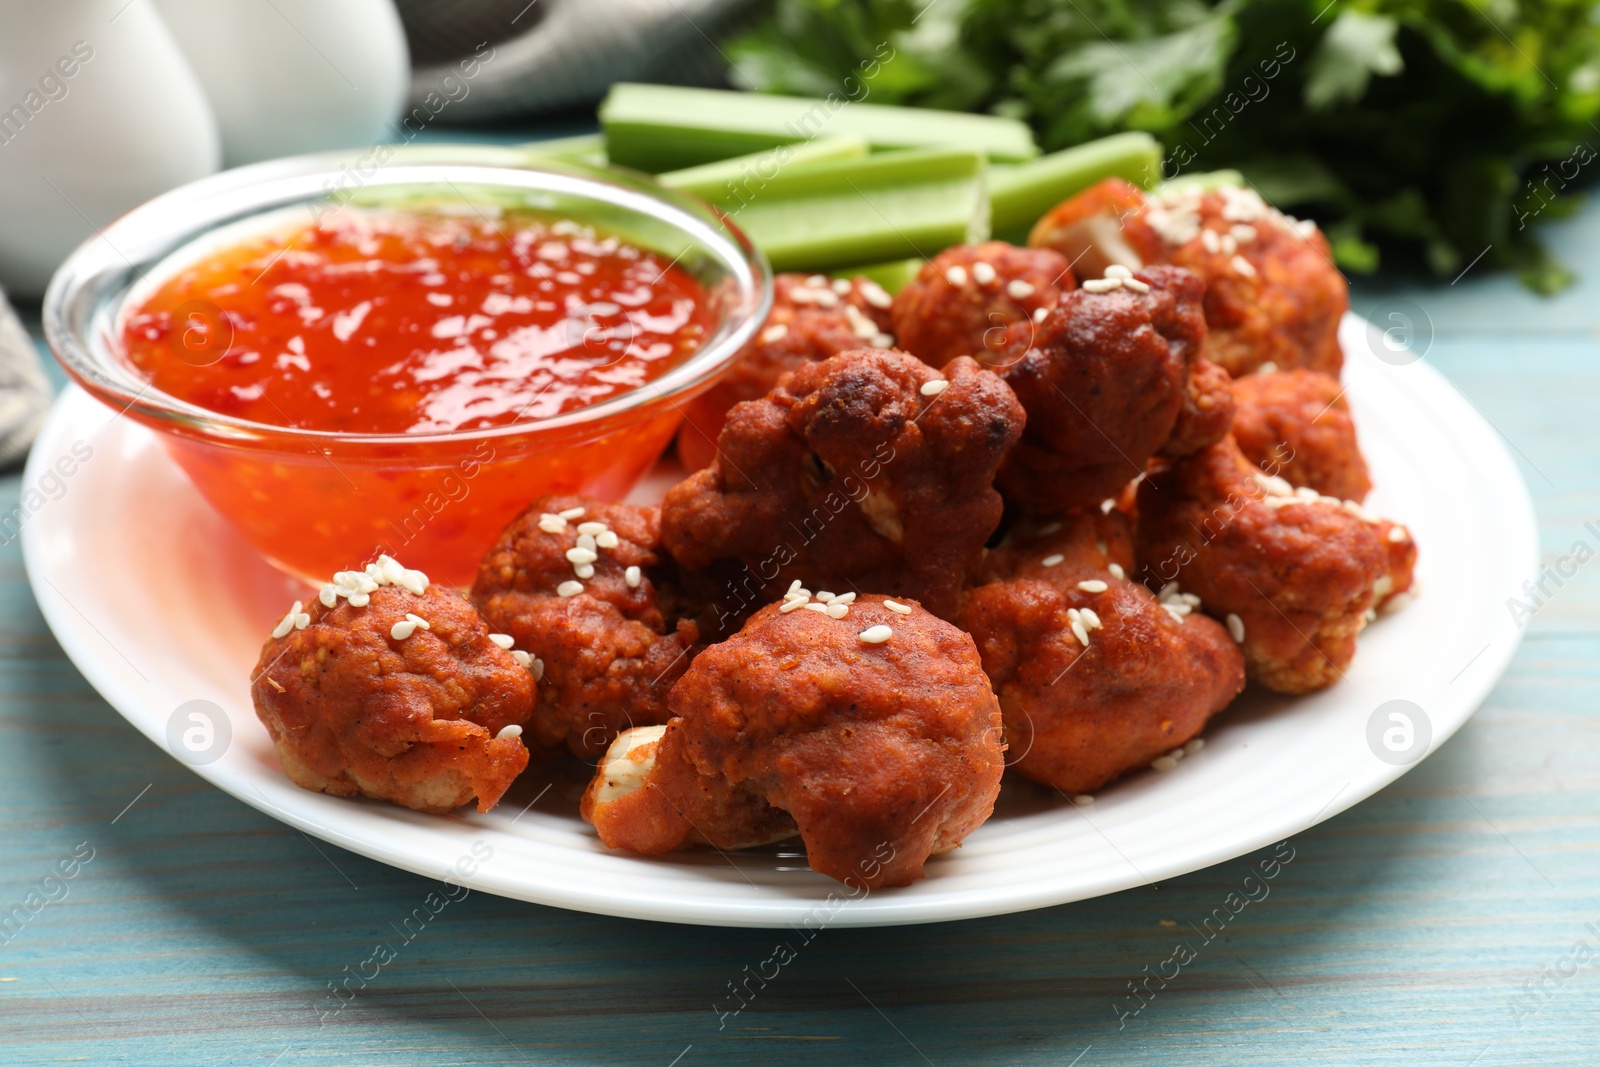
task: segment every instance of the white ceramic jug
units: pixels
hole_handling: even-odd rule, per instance
[[[215,120],[197,78],[149,0],[0,0],[0,287],[22,297],[41,294],[52,272],[72,249],[117,215],[160,193],[216,170],[221,159]]]
[[[280,156],[367,145],[397,137],[388,125],[401,114],[408,88],[409,57],[401,22],[391,0],[155,0],[198,75],[218,116],[226,165],[235,166]]]

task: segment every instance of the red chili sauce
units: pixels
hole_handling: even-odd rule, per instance
[[[214,412],[277,426],[362,433],[420,433],[480,428],[536,420],[594,404],[655,379],[695,351],[712,325],[704,293],[693,277],[663,258],[568,222],[547,223],[529,216],[345,211],[318,223],[242,241],[190,266],[168,279],[124,321],[125,352],[158,390]]]

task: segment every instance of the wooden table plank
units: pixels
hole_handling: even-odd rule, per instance
[[[928,927],[822,932],[734,1015],[731,993],[791,933],[675,927],[576,914],[474,894],[449,905],[407,942],[397,930],[434,884],[304,837],[216,791],[145,741],[93,693],[47,634],[11,543],[0,548],[0,913],[39,889],[59,895],[0,947],[0,1063],[189,1064],[796,1064],[817,1062],[903,1064],[1133,1064],[1592,1064],[1600,1020],[1600,566],[1582,567],[1531,621],[1526,644],[1480,714],[1434,756],[1385,792],[1291,841],[1294,856],[1260,899],[1208,943],[1193,930],[1252,869],[1252,857],[1094,901],[1013,916]],[[1453,291],[1401,293],[1427,310],[1437,332],[1429,356],[1522,454],[1552,564],[1600,517],[1600,428],[1591,412],[1600,381],[1593,301],[1547,305],[1500,281],[1466,278]],[[1167,959],[1179,938],[1196,947],[1196,958],[1140,1008],[1128,990]],[[1591,209],[1561,232],[1600,285],[1600,210]],[[348,1004],[330,991],[383,940],[399,952]],[[80,845],[94,856],[60,887],[43,879]],[[1557,970],[1580,939],[1596,958],[1563,977]],[[0,512],[17,504],[19,477],[0,478]],[[1356,306],[1379,304],[1396,291],[1360,289]],[[1546,997],[1525,997],[1544,969]]]

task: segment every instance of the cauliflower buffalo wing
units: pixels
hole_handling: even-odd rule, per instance
[[[1310,488],[1341,500],[1363,501],[1371,488],[1367,465],[1358,445],[1355,427],[1338,380],[1320,372],[1305,369],[1242,376],[1232,384],[1236,407],[1233,434],[1243,455],[1261,469],[1277,463],[1277,473],[1294,486]]]
[[[1119,179],[1111,178],[1061,203],[1034,226],[1029,244],[1054,249],[1078,264],[1079,278],[1093,277],[1115,264],[1133,270],[1158,263],[1185,267],[1205,282],[1205,317],[1209,330],[1203,354],[1236,377],[1269,363],[1280,369],[1307,368],[1337,375],[1343,361],[1336,331],[1348,304],[1348,285],[1333,263],[1328,243],[1314,224],[1288,218],[1266,204],[1254,190],[1230,185],[1205,191],[1193,185],[1150,195]]]
[[[1067,260],[1052,250],[1017,247],[997,240],[974,246],[962,244],[945,249],[922,267],[918,275],[894,297],[892,315],[898,346],[937,368],[964,354],[994,369],[1007,365],[1026,348],[1026,331],[1011,333],[1011,328],[1034,323],[1077,286]]]
[[[573,496],[543,497],[509,525],[482,561],[471,597],[491,626],[515,639],[516,647],[533,655],[541,680],[528,740],[545,751],[566,747],[579,757],[598,758],[622,729],[667,721],[666,694],[687,666],[700,632],[677,591],[675,568],[660,552],[660,510]]]
[[[1002,501],[991,485],[995,472],[1022,429],[1024,414],[1006,383],[970,359],[956,359],[941,372],[897,351],[858,350],[798,369],[763,399],[735,406],[721,436],[715,463],[669,490],[662,511],[662,543],[685,569],[721,568],[726,574],[724,613],[742,618],[801,575],[838,590],[868,590],[916,598],[942,617],[953,611],[962,585],[1001,518]]]
[[[856,887],[902,886],[922,876],[925,860],[955,848],[992,813],[1004,766],[1000,711],[969,636],[915,604],[874,596],[826,597],[796,587],[784,601],[760,610],[736,636],[703,652],[672,690],[670,723],[621,735],[602,764],[583,799],[582,812],[608,846],[656,855],[699,844],[732,850],[799,834],[813,869]]]
[[[1275,473],[1255,468],[1230,438],[1153,474],[1139,487],[1137,545],[1143,578],[1153,586],[1176,581],[1213,616],[1224,620],[1241,642],[1251,677],[1277,692],[1300,693],[1328,686],[1340,677],[1354,654],[1357,636],[1381,599],[1408,585],[1415,553],[1403,551],[1410,535],[1403,528],[1372,517],[1353,501],[1345,502],[1307,488],[1295,489]]]
[[[1227,631],[1177,596],[1161,600],[1127,577],[1134,564],[1127,521],[1119,511],[1078,513],[1032,537],[1013,538],[990,554],[985,570],[989,580],[970,592],[958,621],[972,636],[1002,706],[1010,763],[1023,775],[1071,795],[1089,793],[1126,773],[1143,767],[1194,738],[1214,714],[1226,707],[1245,685],[1244,658]]]
[[[769,318],[723,379],[684,407],[685,424],[678,438],[679,457],[688,469],[697,470],[709,466],[714,458],[717,437],[733,404],[764,397],[785,373],[811,362],[818,362],[848,350],[866,347],[888,348],[891,344],[891,297],[880,285],[862,276],[850,281],[816,275],[780,274],[774,280],[774,304]]]
[[[1025,513],[1048,516],[1099,504],[1139,475],[1154,454],[1186,454],[1226,434],[1234,409],[1227,377],[1198,355],[1205,336],[1200,281],[1186,271],[1158,266],[1135,274],[1113,267],[1113,276],[1068,294],[1041,322],[1026,324],[1032,338],[1022,355],[1002,372],[1027,414],[1027,428],[997,480],[1008,501]]]
[[[362,795],[433,813],[450,812],[476,796],[480,812],[491,808],[530,761],[520,734],[533,711],[536,680],[503,635],[494,634],[463,597],[383,557],[365,571],[340,572],[309,605],[295,604],[263,649],[250,685],[256,713],[271,734],[284,772],[301,787],[338,796]]]

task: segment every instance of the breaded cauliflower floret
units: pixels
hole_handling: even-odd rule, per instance
[[[764,399],[736,406],[723,432],[716,463],[669,490],[662,508],[662,543],[686,569],[731,568],[728,587],[753,606],[776,598],[797,577],[840,591],[869,589],[919,599],[938,615],[953,612],[960,589],[1000,520],[1003,503],[991,485],[995,472],[1021,430],[1024,416],[1011,391],[997,376],[968,359],[958,359],[939,372],[900,351],[857,350],[797,370]]]
[[[1042,535],[1010,541],[992,553],[985,569],[991,580],[970,591],[958,623],[972,635],[1002,706],[1008,744],[1008,761],[1023,775],[1071,795],[1090,793],[1127,772],[1141,769],[1191,739],[1244,688],[1244,658],[1226,630],[1181,599],[1160,600],[1127,576],[1132,566],[1126,520],[1116,511],[1105,513],[1077,514]]]
[[[1236,411],[1233,433],[1242,453],[1259,468],[1276,467],[1276,472],[1295,487],[1307,487],[1342,500],[1363,501],[1372,487],[1367,466],[1357,442],[1355,427],[1338,380],[1319,371],[1287,370],[1243,376],[1233,382]]]
[[[1048,517],[1091,506],[1116,495],[1157,453],[1178,454],[1199,448],[1225,433],[1233,415],[1228,380],[1198,356],[1206,331],[1200,307],[1201,283],[1187,271],[1158,267],[1070,292],[1038,325],[1030,324],[1031,345],[1002,375],[1027,412],[1027,429],[997,480],[1008,501],[1024,513]]]
[[[1251,678],[1279,692],[1299,693],[1325,687],[1338,680],[1354,655],[1357,637],[1382,594],[1381,581],[1393,581],[1384,525],[1357,505],[1289,486],[1282,478],[1255,468],[1230,438],[1151,475],[1139,488],[1137,542],[1142,577],[1153,586],[1176,580],[1187,593],[1198,596],[1207,613],[1224,620],[1240,635]]]
[[[480,812],[492,807],[530,760],[519,734],[532,715],[536,680],[464,598],[384,559],[365,572],[344,572],[308,605],[296,605],[263,648],[251,688],[256,713],[272,736],[283,770],[301,787],[338,796],[363,795],[427,812],[446,813],[476,796]]]
[[[529,730],[529,743],[547,751],[564,746],[580,757],[592,759],[603,753],[622,729],[666,722],[666,696],[687,665],[701,633],[676,592],[676,568],[659,550],[659,508],[604,502],[577,496],[542,497],[509,525],[481,563],[471,598],[492,626],[514,638],[517,648],[533,655],[543,680]]]
[[[813,869],[855,887],[903,886],[921,877],[926,859],[954,849],[991,814],[1004,766],[1000,710],[969,636],[915,604],[872,595],[822,602],[800,592],[757,613],[739,634],[701,653],[670,695],[673,718],[659,736],[637,730],[619,737],[584,796],[582,812],[608,846],[657,855],[697,844],[737,848],[799,833]]]
[[[994,369],[1010,364],[1027,346],[1027,331],[1012,335],[1009,328],[1035,323],[1077,285],[1066,259],[1048,249],[1021,248],[998,240],[975,245],[958,245],[945,249],[924,265],[916,277],[893,298],[893,324],[899,346],[938,368],[965,354]]]
[[[892,298],[880,285],[868,278],[832,279],[819,275],[781,274],[774,278],[774,305],[766,322],[723,379],[684,406],[685,424],[678,438],[679,456],[688,470],[707,468],[715,457],[715,443],[729,411],[735,404],[764,397],[785,373],[852,349],[868,347],[889,348],[893,343],[890,310]]]
[[[1348,306],[1348,285],[1332,261],[1329,244],[1314,224],[1288,218],[1267,205],[1254,190],[1228,185],[1205,191],[1191,185],[1148,195],[1121,179],[1110,178],[1061,203],[1037,223],[1030,236],[1029,245],[1054,249],[1076,263],[1080,279],[1094,277],[1114,263],[1132,270],[1159,263],[1183,267],[1199,275],[1206,285],[1205,316],[1209,330],[1203,355],[1237,377],[1270,362],[1280,369],[1305,368],[1337,375],[1342,364],[1337,327]]]

